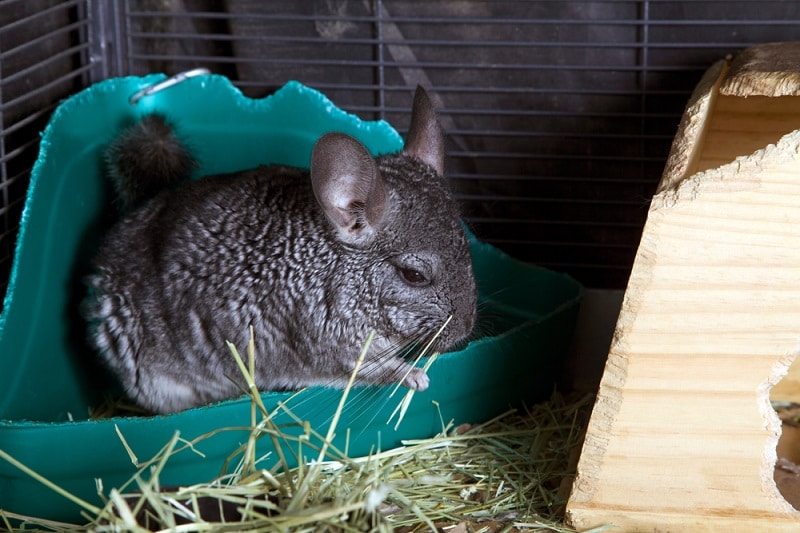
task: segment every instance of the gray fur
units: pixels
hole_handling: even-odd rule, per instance
[[[468,335],[475,321],[476,292],[468,246],[455,203],[441,174],[429,162],[443,161],[441,134],[425,90],[418,89],[406,151],[373,159],[357,141],[343,134],[327,134],[315,145],[310,172],[284,167],[261,167],[229,175],[211,177],[163,189],[151,198],[140,198],[136,186],[118,192],[127,204],[140,206],[129,212],[110,230],[96,258],[84,312],[90,323],[90,338],[133,400],[151,411],[165,413],[240,395],[244,383],[224,341],[245,348],[251,324],[255,331],[257,384],[260,390],[283,390],[315,385],[344,387],[371,331],[376,333],[356,383],[385,384],[399,382],[418,391],[428,388],[428,376],[393,354],[408,343],[427,342],[451,315],[451,321],[433,346],[443,351]],[[112,157],[135,151],[153,140],[128,131],[112,147]],[[184,158],[187,152],[170,128],[138,128],[139,133],[167,135],[162,146],[177,147],[171,157]],[[135,175],[136,169],[123,169],[124,176]]]

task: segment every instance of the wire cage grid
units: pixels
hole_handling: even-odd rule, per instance
[[[703,71],[713,62],[752,44],[800,39],[800,5],[795,2],[693,1],[500,1],[420,2],[408,0],[217,1],[205,0],[7,0],[0,5],[0,265],[0,288],[7,283],[30,170],[36,157],[39,134],[59,100],[107,77],[163,72],[171,74],[202,66],[230,78],[246,95],[260,99],[293,78],[325,93],[339,106],[366,119],[385,119],[403,133],[408,126],[411,94],[418,83],[431,89],[447,137],[447,169],[469,225],[479,236],[523,260],[568,273],[589,287],[624,288],[650,203],[686,100]]]

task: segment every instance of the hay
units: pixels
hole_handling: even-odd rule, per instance
[[[503,527],[547,531],[572,531],[562,525],[563,510],[571,478],[570,455],[578,448],[591,397],[568,398],[555,393],[550,400],[521,413],[510,412],[481,425],[450,427],[434,438],[406,442],[405,446],[370,456],[336,461],[325,460],[275,472],[259,468],[252,443],[269,429],[269,417],[263,417],[254,425],[244,455],[233,473],[205,484],[174,488],[159,487],[158,473],[182,444],[177,434],[158,455],[142,464],[139,473],[131,480],[130,489],[112,490],[103,509],[77,501],[88,513],[89,525],[79,527],[5,514],[6,518],[23,519],[30,525],[56,531],[73,531],[86,528],[98,531],[146,531],[164,528],[179,531],[413,531],[467,524],[471,528],[458,531],[500,531]]]
[[[280,452],[282,441],[310,453],[309,439],[282,434],[271,420],[276,413],[267,412],[253,382],[253,344],[249,344],[247,366],[231,346],[247,381],[251,404],[251,431],[246,443],[231,452],[232,472],[206,483],[182,487],[161,487],[158,475],[176,451],[194,447],[203,437],[187,443],[177,433],[155,457],[141,463],[130,453],[139,470],[124,487],[114,488],[105,497],[100,482],[97,489],[105,504],[100,508],[74,497],[70,498],[82,508],[88,524],[77,525],[56,523],[0,511],[0,524],[10,530],[83,531],[257,531],[455,531],[573,531],[563,525],[564,508],[592,399],[589,395],[566,397],[554,392],[550,400],[518,412],[510,412],[475,426],[444,424],[440,434],[432,438],[404,442],[404,446],[365,457],[348,458],[330,443],[336,423],[331,424],[327,436],[322,436],[306,425],[307,433],[319,436],[323,444],[315,448],[317,460],[290,469]],[[255,455],[257,439],[272,438],[280,464],[269,470],[260,467],[260,458]],[[60,489],[0,450],[0,458],[11,462],[54,490]],[[289,405],[281,404],[277,410],[292,414]],[[344,391],[338,414],[349,392],[349,385]]]

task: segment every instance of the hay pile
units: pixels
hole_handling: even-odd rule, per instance
[[[158,475],[176,451],[195,444],[182,441],[177,434],[154,458],[140,464],[140,471],[126,486],[105,491],[105,505],[101,508],[72,497],[83,508],[88,524],[76,525],[56,523],[0,512],[0,525],[10,530],[85,531],[294,531],[442,531],[458,533],[470,531],[573,531],[562,524],[576,457],[592,402],[592,396],[565,397],[557,393],[549,400],[521,412],[511,412],[475,426],[444,424],[441,433],[434,438],[405,442],[404,446],[366,457],[333,460],[329,443],[336,424],[321,438],[322,446],[306,453],[319,459],[290,469],[282,459],[275,468],[261,469],[254,445],[258,439],[291,440],[294,447],[304,446],[302,437],[283,435],[271,421],[273,414],[266,411],[251,379],[251,431],[248,441],[230,455],[238,461],[232,473],[203,484],[180,487],[161,487]],[[242,371],[249,377],[253,373],[242,363]],[[15,461],[0,451],[0,459]],[[344,390],[341,407],[350,389]]]

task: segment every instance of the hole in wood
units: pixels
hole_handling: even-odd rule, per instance
[[[800,510],[800,357],[796,357],[787,374],[770,392],[770,399],[781,421],[781,435],[777,445],[777,460],[774,471],[774,479],[777,487],[782,496],[796,509]]]

